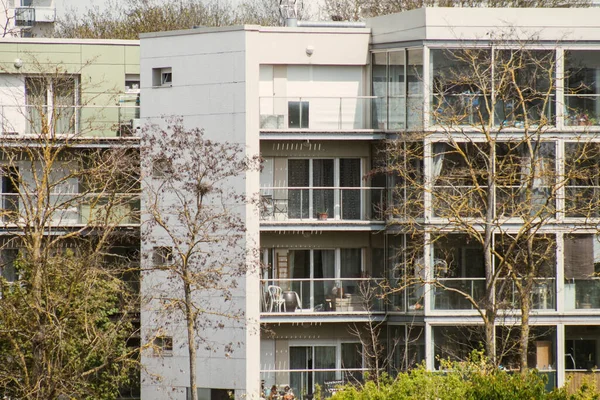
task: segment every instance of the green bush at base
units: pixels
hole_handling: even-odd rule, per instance
[[[423,365],[404,373],[400,373],[395,379],[385,375],[381,376],[378,383],[373,379],[366,378],[366,383],[358,385],[348,384],[332,396],[330,400],[406,400],[410,399],[429,400],[584,400],[600,400],[600,394],[593,383],[587,383],[581,386],[576,393],[568,394],[565,388],[555,389],[550,392],[546,391],[547,376],[534,369],[522,373],[505,371],[493,366],[478,353],[474,353],[471,362],[458,362],[442,361],[442,371],[427,371]]]

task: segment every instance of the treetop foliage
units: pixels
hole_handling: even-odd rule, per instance
[[[276,0],[241,0],[237,2],[213,0],[129,0],[121,1],[109,0],[105,9],[101,10],[97,7],[88,8],[82,16],[73,11],[57,21],[55,36],[67,38],[120,39],[136,40],[142,33],[188,29],[195,27],[212,27],[248,24],[256,24],[264,26],[275,26],[283,24],[280,9],[280,2]],[[572,7],[582,7],[589,6],[591,0],[405,0],[326,0],[319,13],[324,19],[356,21],[371,17],[401,12],[423,7]],[[310,9],[300,0],[297,3],[299,19],[314,18],[311,14],[315,9]]]
[[[199,0],[126,0],[121,2],[110,0],[105,9],[101,11],[98,7],[88,8],[83,15],[78,15],[73,11],[58,21],[55,33],[56,37],[71,38],[119,39],[137,40],[140,33],[189,29],[196,27],[211,27],[247,24],[272,25],[279,25],[280,20],[279,7],[279,2],[267,0],[245,0],[234,6],[226,1],[212,0],[203,1]]]

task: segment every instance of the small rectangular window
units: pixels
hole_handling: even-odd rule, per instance
[[[156,355],[165,356],[172,356],[173,352],[173,338],[170,336],[159,336],[153,339],[153,347]]]
[[[138,74],[126,74],[125,79],[125,91],[128,93],[139,93],[140,87],[140,75]]]
[[[170,161],[166,158],[159,158],[154,160],[152,166],[152,176],[155,178],[166,178],[171,174],[172,168]]]
[[[160,246],[158,247],[154,247],[153,250],[152,260],[154,266],[158,266],[171,265],[173,262],[173,251],[172,247],[166,246]]]
[[[15,265],[15,263],[18,257],[18,249],[5,249],[0,252],[0,275],[8,282],[16,282],[18,278],[17,271]]]
[[[152,76],[153,86],[156,87],[168,87],[172,86],[172,70],[169,66],[164,68],[153,68],[153,72]]]

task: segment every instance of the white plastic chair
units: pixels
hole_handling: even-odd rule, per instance
[[[274,305],[278,313],[279,312],[282,312],[282,307],[285,312],[286,310],[285,301],[282,295],[282,290],[280,286],[269,285],[268,288],[268,292],[270,296],[269,308],[269,312],[273,312]]]

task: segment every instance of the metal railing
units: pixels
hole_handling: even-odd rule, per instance
[[[485,278],[439,278],[435,280],[440,285],[435,285],[431,291],[431,308],[434,310],[469,310],[477,308],[468,298],[468,296],[478,303],[485,297],[485,292],[486,282]]]
[[[480,278],[437,278],[438,285],[434,284],[431,292],[431,308],[434,310],[473,310],[485,299],[486,293],[486,279],[482,277]],[[535,278],[531,292],[532,309],[537,310],[551,310],[555,309],[555,278]],[[504,279],[500,279],[496,285],[496,301],[499,306],[503,308],[518,308],[520,303],[514,282]],[[475,304],[468,299],[468,297],[474,300]]]
[[[0,105],[0,134],[8,136],[14,135],[55,136],[65,135],[70,136],[133,136],[138,134],[137,129],[139,125],[139,103],[124,102],[117,106],[85,106],[9,105]]]
[[[534,278],[533,285],[530,292],[532,309],[537,310],[554,310],[556,306],[556,291],[555,278],[551,277]],[[514,281],[507,279],[499,279],[496,285],[496,302],[503,308],[513,308],[518,309],[520,303],[519,294]]]
[[[307,399],[301,395],[312,397],[317,385],[321,386],[321,392],[324,397],[330,397],[339,387],[349,383],[362,383],[365,379],[365,374],[369,370],[364,368],[317,368],[315,369],[291,369],[261,370],[261,379],[264,383],[267,399],[270,394],[270,390],[273,385],[276,386],[281,399],[285,387],[289,385],[297,399]]]
[[[433,188],[433,212],[436,217],[454,217],[458,216],[467,217],[481,217],[485,215],[486,205],[486,193],[487,186],[483,186],[451,185],[435,185]]]
[[[42,202],[43,209],[39,209],[38,195],[34,193],[6,193],[0,195],[0,220],[7,225],[19,225],[26,224],[34,219],[45,218],[48,224],[54,226],[80,225],[84,224],[93,225],[105,225],[138,224],[140,220],[140,200],[138,194],[116,194],[110,195],[66,193],[56,193],[47,195]]]
[[[384,122],[380,122],[375,118],[371,120],[371,111],[378,98],[373,96],[358,96],[354,97],[259,97],[260,129],[265,130],[335,130],[349,131],[367,129],[385,129]]]
[[[382,298],[382,289],[380,285],[383,281],[382,279],[363,278],[315,278],[311,279],[277,279],[261,280],[261,311],[266,314],[291,313],[356,313],[379,312],[385,311],[385,304]]]
[[[386,194],[384,188],[353,187],[264,187],[260,189],[261,201],[261,221],[311,220],[320,220],[324,221],[329,219],[355,221],[383,221],[385,217],[385,208]]]

